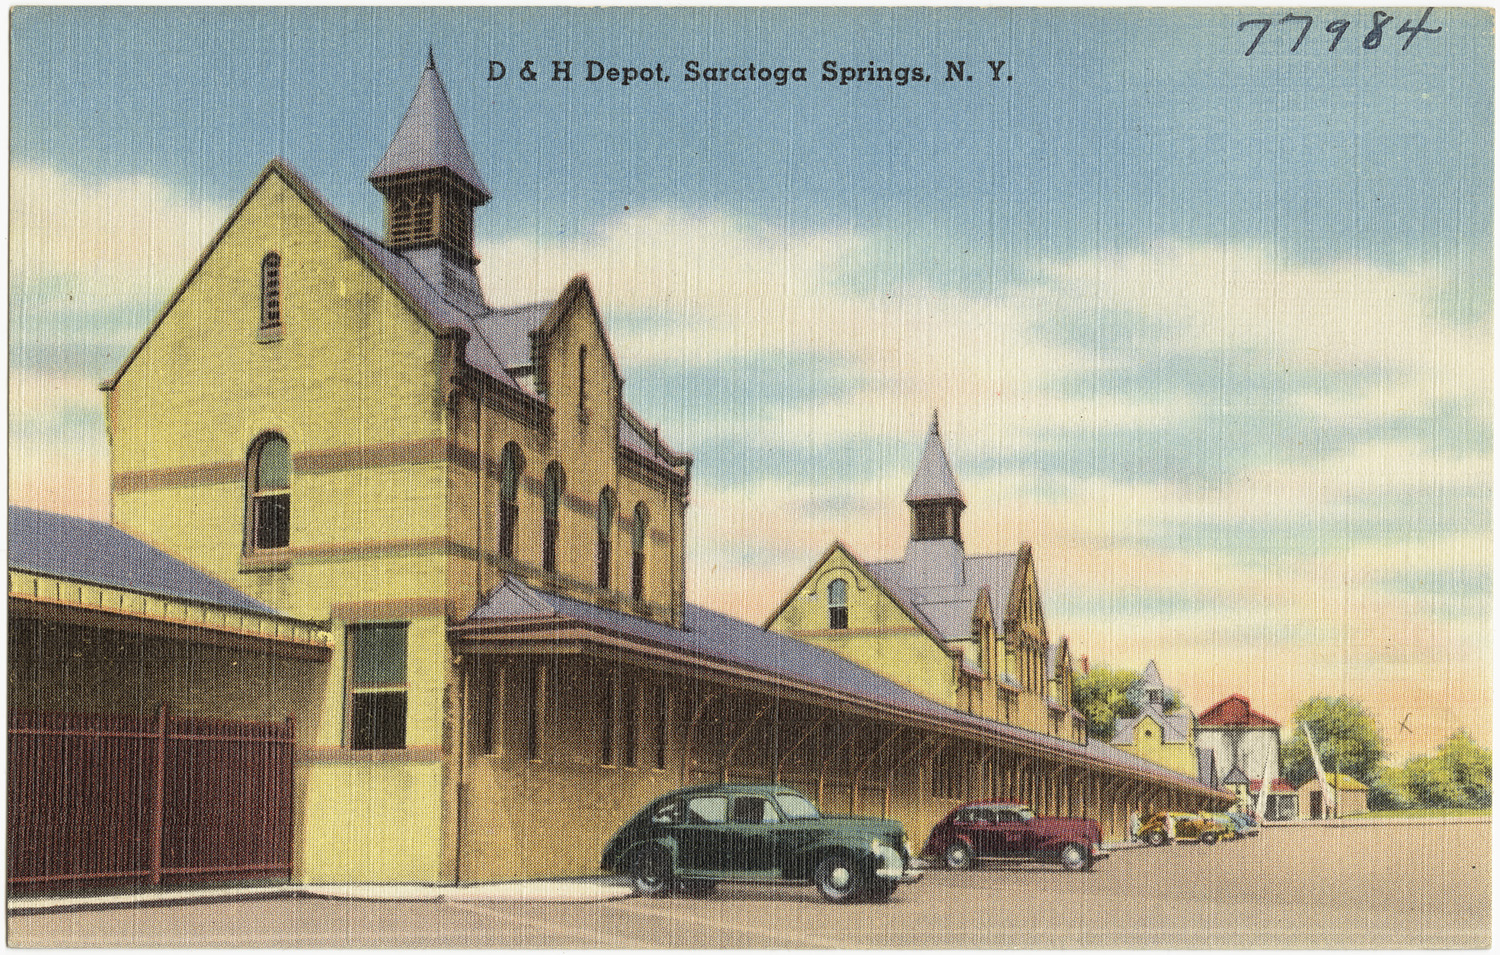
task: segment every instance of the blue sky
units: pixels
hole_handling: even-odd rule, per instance
[[[1300,50],[1286,10],[1243,9],[231,8],[31,7],[13,12],[11,60],[11,499],[100,517],[108,513],[100,381],[109,375],[267,159],[282,155],[351,220],[379,229],[381,200],[365,180],[394,133],[431,46],[492,199],[478,214],[481,275],[496,305],[545,299],[581,270],[595,283],[634,406],[695,459],[689,591],[695,600],[759,621],[834,537],[870,560],[899,556],[907,528],[901,499],[935,408],[968,505],[964,529],[971,554],[1034,544],[1051,629],[1099,665],[1139,667],[1152,658],[1198,709],[1238,691],[1281,720],[1307,695],[1347,692],[1367,700],[1396,749],[1424,749],[1462,723],[1488,740],[1490,658],[1493,254],[1493,13],[1434,9],[1422,34],[1397,32],[1424,8],[1394,8],[1373,49],[1374,9],[1318,8]],[[807,68],[807,82],[687,82],[684,64]],[[825,63],[923,68],[931,82],[823,82]],[[668,83],[585,82],[588,59],[614,66],[664,66]],[[1251,56],[1246,51],[1258,16],[1277,19]],[[574,82],[550,81],[552,60],[573,60]],[[945,62],[963,60],[974,80],[945,82]],[[489,60],[506,63],[506,79],[488,82]],[[530,59],[543,78],[518,79]],[[1006,60],[998,83],[985,60]]]

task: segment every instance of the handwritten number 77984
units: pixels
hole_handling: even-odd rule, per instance
[[[1278,20],[1263,18],[1245,20],[1238,25],[1238,33],[1253,25],[1260,26],[1244,55],[1251,56],[1274,24],[1292,24],[1292,30],[1286,32],[1289,36],[1296,33],[1289,52],[1297,52],[1307,38],[1315,22],[1311,15],[1288,14]],[[1395,31],[1398,36],[1406,35],[1401,49],[1406,50],[1419,34],[1436,34],[1442,31],[1442,26],[1427,26],[1433,8],[1428,7],[1414,25],[1410,17]],[[1396,18],[1382,11],[1373,11],[1372,25],[1365,34],[1361,43],[1362,49],[1373,50],[1379,47],[1384,39],[1386,29]],[[1346,19],[1334,19],[1325,24],[1324,31],[1332,37],[1328,50],[1333,52],[1354,23]]]

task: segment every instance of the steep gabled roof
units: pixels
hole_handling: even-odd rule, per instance
[[[956,586],[911,587],[904,584],[907,569],[905,560],[875,562],[865,565],[869,573],[904,603],[918,610],[933,628],[935,633],[945,640],[968,639],[975,603],[986,590],[991,601],[991,617],[997,621],[1002,620],[1010,600],[1018,554],[997,554],[966,557],[964,563],[964,581]]]
[[[467,146],[430,50],[429,62],[420,79],[418,88],[387,151],[368,178],[373,183],[406,173],[430,170],[447,169],[474,189],[486,201],[490,196]]]
[[[278,157],[269,161],[115,372],[100,388],[107,391],[116,387],[141,351],[192,284],[257,193],[272,176],[280,179],[421,322],[439,336],[462,335],[464,361],[505,389],[529,401],[541,401],[535,391],[523,385],[511,371],[531,364],[531,335],[581,295],[593,302],[586,276],[574,277],[557,300],[504,309],[468,309],[444,296],[409,259],[335,211],[296,169]],[[623,408],[620,443],[636,453],[669,468],[682,468],[690,458],[673,452],[634,412]],[[648,431],[653,435],[649,442],[642,435]]]
[[[337,213],[300,174],[279,156],[268,162],[171,295],[113,376],[100,387],[109,391],[117,386],[143,348],[190,287],[257,194],[271,178],[278,178],[288,186],[346,245],[418,319],[440,334],[445,325],[435,313],[443,311],[436,293],[406,261],[354,226]],[[399,280],[392,270],[401,271],[403,264],[412,274]]]
[[[909,596],[903,588],[891,586],[877,570],[882,565],[865,563],[841,541],[834,541],[767,619],[766,627],[780,616],[836,553],[840,553],[884,595],[899,607],[917,628],[932,640],[934,644],[948,653],[955,655],[960,652],[950,645],[934,622],[923,609],[910,601]]]
[[[1169,744],[1187,744],[1190,738],[1191,724],[1191,713],[1182,709],[1168,715],[1159,707],[1153,704],[1143,704],[1139,714],[1132,718],[1122,718],[1116,721],[1115,734],[1111,741],[1112,745],[1133,745],[1135,731],[1141,722],[1149,719],[1162,728],[1162,742]]]
[[[1165,689],[1165,685],[1153,658],[1143,670],[1130,689]]]
[[[67,580],[266,615],[277,615],[271,607],[249,596],[107,523],[13,505],[8,507],[7,556],[9,568]]]
[[[1201,728],[1224,728],[1228,729],[1253,728],[1280,729],[1280,725],[1277,721],[1254,710],[1245,696],[1238,694],[1233,694],[1210,707],[1199,716],[1198,723]]]

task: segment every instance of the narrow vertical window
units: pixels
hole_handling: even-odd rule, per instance
[[[577,413],[580,423],[585,423],[587,419],[586,403],[587,361],[587,346],[580,344],[578,354],[577,406]]]
[[[290,476],[291,458],[288,444],[282,436],[272,433],[263,436],[253,445],[247,462],[246,539],[245,553],[283,548],[289,546],[290,516]]]
[[[518,492],[524,465],[519,447],[512,441],[506,445],[502,454],[497,522],[497,553],[504,558],[514,558],[515,534],[518,519]]]
[[[557,570],[557,548],[560,526],[560,511],[561,499],[565,489],[565,476],[561,466],[556,462],[551,462],[545,472],[544,486],[543,547],[543,570],[554,574]]]
[[[632,561],[631,594],[634,601],[639,602],[644,599],[645,579],[645,547],[649,517],[649,512],[644,502],[638,502],[634,510],[634,520],[632,528]]]
[[[598,588],[609,589],[611,582],[612,543],[615,505],[613,492],[606,486],[600,493],[596,512],[597,524],[597,573],[596,577]]]
[[[261,307],[260,330],[265,333],[279,330],[282,324],[281,311],[281,258],[278,252],[273,251],[266,254],[262,261],[261,286]]]
[[[350,702],[349,746],[353,749],[400,749],[406,746],[407,683],[407,625],[403,623],[354,624],[347,628],[347,662]]]
[[[829,620],[829,629],[848,629],[847,582],[840,578],[830,582],[827,589]]]

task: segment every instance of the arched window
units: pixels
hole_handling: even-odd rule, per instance
[[[557,548],[560,526],[560,508],[562,496],[565,492],[565,475],[560,464],[554,461],[546,469],[544,481],[543,552],[543,570],[554,574],[557,569]]]
[[[269,433],[260,437],[252,446],[247,459],[246,492],[246,553],[283,548],[289,545],[290,519],[290,476],[291,458],[288,444],[280,434]]]
[[[634,509],[634,520],[632,530],[632,599],[638,602],[644,599],[645,575],[645,547],[649,517],[649,510],[644,502],[638,502]]]
[[[500,471],[499,501],[497,519],[497,551],[502,558],[514,558],[515,533],[518,519],[518,495],[520,480],[524,470],[524,460],[517,444],[511,441],[503,450]]]
[[[611,565],[613,528],[615,511],[615,501],[613,492],[607,486],[600,491],[596,513],[597,521],[597,584],[602,589],[609,589],[611,582]]]
[[[848,629],[847,589],[847,582],[841,578],[836,578],[829,583],[827,590],[829,621],[829,629]]]
[[[278,331],[282,326],[281,312],[280,283],[281,258],[278,252],[273,251],[266,254],[262,261],[261,288],[261,307],[260,328],[262,332]]]

